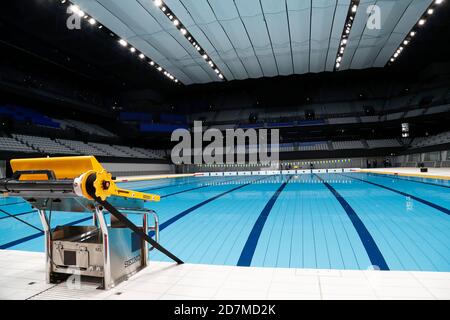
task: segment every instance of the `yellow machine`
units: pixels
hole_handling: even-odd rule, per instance
[[[105,170],[93,155],[80,157],[71,157],[20,159],[11,160],[12,178],[0,179],[0,192],[7,196],[22,197],[37,209],[45,232],[46,266],[47,282],[54,283],[73,274],[83,276],[98,278],[102,280],[102,288],[109,289],[147,266],[148,251],[155,248],[180,264],[184,262],[159,244],[159,224],[156,212],[145,206],[149,202],[160,201],[160,196],[119,188],[111,174]],[[93,226],[64,225],[52,228],[51,223],[52,212],[80,212],[93,214]],[[143,216],[142,226],[137,226],[127,218],[127,214],[137,214]],[[153,216],[155,224],[152,228],[148,226],[148,214]],[[111,214],[110,225],[106,221],[105,213]],[[152,246],[150,250],[148,244]]]
[[[14,173],[23,173],[17,178],[21,181],[41,181],[48,180],[52,178],[56,180],[74,180],[74,191],[78,196],[82,196],[90,200],[93,200],[92,196],[88,194],[87,189],[88,178],[95,174],[95,179],[92,183],[95,188],[95,195],[103,200],[111,196],[116,196],[151,201],[160,201],[160,197],[156,195],[122,189],[117,187],[112,177],[93,156],[82,156],[78,157],[63,157],[47,158],[19,159],[11,160],[11,166]],[[49,173],[54,175],[49,177]]]

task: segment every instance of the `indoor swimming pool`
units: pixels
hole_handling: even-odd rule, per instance
[[[148,203],[158,213],[160,221],[160,243],[188,263],[243,266],[296,268],[409,270],[414,271],[450,271],[450,181],[363,173],[328,174],[316,174],[261,176],[194,177],[122,183],[123,187],[161,195],[160,203]],[[32,251],[44,251],[42,227],[38,216],[28,203],[19,198],[0,198],[0,249]],[[52,212],[52,226],[67,224],[76,225],[90,225],[93,217],[89,214],[60,214]],[[170,261],[167,257],[153,250],[149,259],[160,261]],[[138,224],[142,218],[130,215],[131,220]]]

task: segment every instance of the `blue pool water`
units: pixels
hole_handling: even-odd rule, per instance
[[[155,193],[162,196],[161,202],[149,204],[159,214],[161,225],[161,243],[186,262],[192,263],[249,266],[312,268],[407,270],[450,271],[450,181],[356,173],[272,176],[240,176],[184,178],[123,183],[123,187]],[[43,239],[38,215],[20,198],[0,198],[0,249],[43,251]],[[51,225],[72,224],[89,225],[92,217],[88,214],[63,214],[54,212]],[[151,252],[151,259],[165,261],[170,260],[158,252]],[[133,221],[139,223],[140,217],[132,216]]]

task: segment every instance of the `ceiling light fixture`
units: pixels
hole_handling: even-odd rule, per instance
[[[159,8],[169,20],[171,20],[173,24],[181,33],[187,40],[203,58],[203,59],[207,61],[209,65],[215,72],[221,80],[226,80],[222,73],[216,64],[212,62],[210,57],[206,54],[205,50],[201,47],[192,35],[177,16],[174,13],[164,2],[163,0],[153,0],[154,5]]]
[[[62,0],[60,4],[67,5],[70,12],[84,18],[89,25],[98,25],[98,29],[105,30],[109,36],[118,41],[121,46],[127,48],[129,47],[132,54],[137,53],[140,60],[147,62],[150,66],[154,67],[159,71],[165,71],[168,75],[167,77],[172,80],[176,83],[180,83],[179,80],[169,73],[163,68],[157,64],[152,60],[146,57],[144,53],[138,51],[135,47],[129,46],[129,43],[124,39],[120,37],[106,27],[98,23],[98,21],[84,12],[79,6],[70,2],[66,0]],[[159,6],[159,8],[163,4],[161,0],[154,0],[155,5]],[[163,7],[163,12],[167,9]],[[184,29],[186,33],[188,32]],[[182,33],[184,31],[180,30]]]
[[[341,66],[341,62],[343,58],[344,53],[348,43],[348,39],[351,31],[360,1],[361,0],[352,0],[350,4],[346,19],[346,21],[344,25],[345,26],[341,36],[341,40],[339,44],[339,47],[337,55],[335,60],[334,71],[338,71]]]
[[[432,15],[433,15],[438,6],[444,2],[444,0],[435,0],[427,9],[424,13],[420,18],[417,23],[413,28],[407,35],[393,55],[388,62],[387,65],[390,65],[396,61],[399,56],[403,51],[405,47],[403,47],[410,44],[410,43],[417,34],[417,33],[426,23],[428,18]]]

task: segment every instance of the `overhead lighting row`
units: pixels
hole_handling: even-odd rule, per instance
[[[209,66],[216,73],[218,78],[222,80],[226,80],[223,74],[218,67],[209,56],[206,52],[195,39],[188,31],[187,29],[173,12],[167,6],[162,0],[153,0],[154,5],[160,9],[164,14],[190,43],[202,57]]]
[[[72,13],[77,15],[81,18],[85,19],[91,26],[95,26],[108,32],[110,36],[114,38],[119,44],[122,47],[129,49],[130,53],[134,55],[139,59],[163,74],[166,77],[170,80],[176,83],[180,83],[178,79],[166,70],[161,66],[141,52],[132,46],[124,39],[123,39],[107,28],[99,23],[94,18],[90,16],[77,5],[73,4],[66,0],[61,0],[62,4],[69,4],[69,9]]]
[[[420,30],[426,23],[429,18],[434,14],[436,9],[445,1],[443,0],[434,0],[413,28],[407,35],[388,62],[389,65],[395,62],[400,55],[401,55],[403,51],[410,43]]]
[[[360,1],[361,0],[353,0],[350,4],[345,23],[343,32],[341,36],[340,41],[339,47],[335,62],[335,68],[334,66],[335,71],[339,70],[340,66],[341,66],[344,53],[346,48],[348,44],[350,32],[355,20],[355,18]]]

